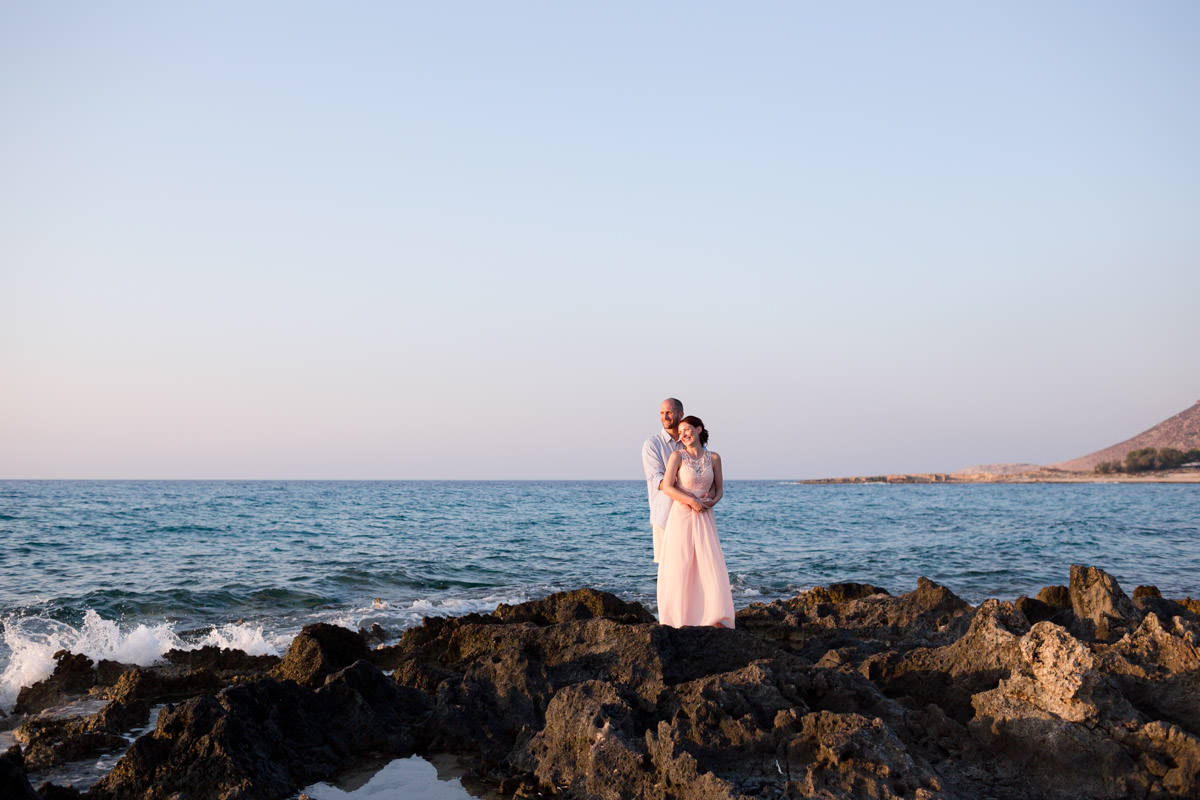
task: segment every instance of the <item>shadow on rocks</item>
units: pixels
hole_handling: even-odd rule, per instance
[[[0,755],[0,796],[6,800],[41,800],[28,781],[23,755],[19,746],[13,746]]]

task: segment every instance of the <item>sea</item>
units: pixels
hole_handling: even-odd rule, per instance
[[[49,675],[58,649],[130,663],[152,664],[171,648],[236,647],[253,654],[282,653],[302,626],[319,620],[358,629],[380,625],[390,641],[426,617],[481,612],[585,585],[657,608],[645,485],[640,481],[381,481],[0,481],[0,712],[10,712],[19,688]],[[1071,563],[1099,566],[1115,576],[1128,593],[1141,584],[1155,584],[1167,597],[1200,596],[1200,484],[802,485],[785,481],[730,481],[715,513],[737,607],[793,596],[814,586],[840,581],[870,582],[895,594],[911,590],[921,575],[943,584],[970,603],[1035,594],[1042,586],[1067,583]]]

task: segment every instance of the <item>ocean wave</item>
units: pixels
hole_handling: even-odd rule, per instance
[[[82,653],[95,660],[106,659],[146,666],[156,662],[165,652],[182,644],[169,624],[150,626],[141,623],[131,630],[122,632],[115,621],[104,619],[90,608],[85,614],[82,625],[77,628],[66,623],[44,617],[11,618],[4,620],[2,641],[9,651],[8,662],[0,676],[0,711],[9,712],[15,703],[19,690],[49,676],[54,668],[54,654],[61,650]]]
[[[55,665],[54,654],[61,650],[85,655],[95,661],[104,659],[143,666],[155,664],[171,649],[192,650],[209,645],[239,649],[253,655],[279,654],[292,637],[284,634],[265,634],[263,627],[238,622],[215,626],[185,637],[177,633],[172,622],[154,625],[140,624],[124,629],[114,620],[104,618],[94,610],[88,608],[79,627],[43,616],[10,617],[3,620],[0,641],[7,653],[0,653],[3,669],[0,673],[0,712],[11,712],[21,688],[31,685],[51,675]]]
[[[515,592],[475,597],[449,597],[437,599],[422,598],[394,603],[378,598],[371,605],[328,612],[315,617],[314,621],[321,621],[353,629],[368,628],[375,623],[387,630],[397,632],[419,625],[425,617],[460,616],[471,613],[487,614],[493,612],[499,604],[516,604],[528,601],[532,595],[522,592]]]
[[[493,595],[478,598],[447,598],[436,601],[421,599],[414,600],[407,610],[420,615],[421,618],[428,616],[458,616],[469,613],[491,613],[500,604],[512,605],[526,602],[530,599],[528,595],[521,593]]]
[[[196,649],[207,646],[240,650],[250,655],[277,655],[283,653],[293,637],[291,633],[279,632],[271,634],[264,633],[264,627],[243,623],[230,623],[220,626],[214,626],[198,638],[190,641],[183,649]]]
[[[177,622],[123,625],[88,607],[80,624],[74,625],[29,609],[0,621],[0,712],[11,712],[21,687],[29,686],[51,675],[55,666],[54,654],[61,650],[84,655],[98,663],[101,658],[145,667],[159,662],[170,649],[192,650],[207,646],[237,649],[252,655],[281,655],[304,625],[321,621],[355,630],[378,624],[393,635],[419,624],[426,617],[489,613],[501,604],[516,604],[555,590],[553,586],[542,592],[505,592],[474,596],[407,599],[391,602],[378,598],[366,605],[317,610],[296,609],[301,612],[261,621],[238,621],[179,630]]]

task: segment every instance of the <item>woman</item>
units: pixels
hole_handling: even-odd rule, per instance
[[[707,451],[708,432],[699,417],[687,416],[680,421],[678,428],[679,440],[683,447],[669,456],[661,489],[674,500],[667,521],[659,565],[657,594],[660,623],[674,627],[689,625],[709,625],[734,628],[734,611],[727,571],[715,525],[712,508],[724,496],[720,455]]]

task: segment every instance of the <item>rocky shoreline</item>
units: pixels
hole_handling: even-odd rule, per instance
[[[866,584],[833,584],[781,601],[751,605],[737,613],[737,630],[661,627],[643,607],[587,588],[481,614],[427,619],[391,646],[375,646],[381,633],[317,625],[306,627],[281,659],[226,650],[171,651],[162,665],[142,669],[60,652],[53,676],[21,691],[14,713],[0,722],[20,742],[0,757],[0,798],[126,800],[283,798],[365,761],[412,755],[456,754],[482,782],[506,796],[596,798],[1043,798],[1200,797],[1200,601],[1163,599],[1153,587],[1138,587],[1130,598],[1102,569],[1072,566],[1068,585],[1047,587],[1036,596],[970,606],[947,588],[921,578],[915,590],[896,596]],[[122,752],[112,769],[86,791],[30,780],[65,762]],[[69,716],[45,711],[87,697],[98,710]],[[125,736],[152,723],[153,727],[130,743]]]

